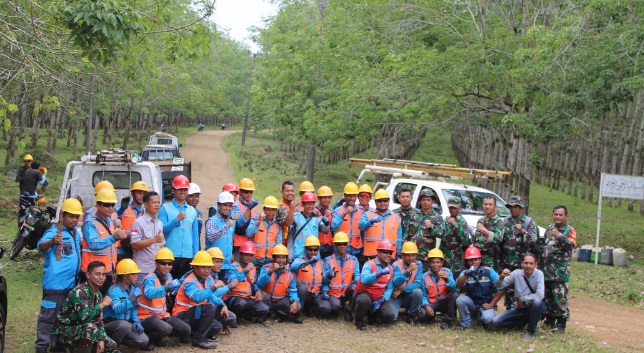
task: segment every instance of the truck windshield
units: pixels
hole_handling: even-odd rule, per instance
[[[113,185],[115,189],[130,189],[131,185],[136,182],[142,180],[141,174],[139,172],[117,171],[96,171],[92,176],[92,186],[94,186],[99,182],[103,180],[107,180]]]
[[[462,207],[461,212],[464,214],[483,215],[484,213],[482,205],[485,198],[488,197],[492,197],[496,200],[497,208],[497,214],[501,217],[508,217],[510,214],[509,210],[505,206],[505,201],[493,193],[468,190],[444,189],[442,191],[446,200],[453,196],[459,197],[462,201]]]
[[[170,138],[157,138],[156,143],[156,144],[163,145],[171,145],[173,144],[173,140]]]
[[[148,150],[150,151],[145,151],[143,152],[143,156],[144,160],[151,161],[164,161],[173,160],[174,157],[176,157],[176,153],[172,150]]]

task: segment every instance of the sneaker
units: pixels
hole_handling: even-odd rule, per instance
[[[215,349],[217,348],[217,344],[213,342],[210,342],[206,340],[199,342],[194,341],[192,342],[192,346],[197,347],[203,349]]]
[[[457,331],[463,331],[468,329],[470,328],[465,326],[459,325],[454,329]]]
[[[442,330],[447,330],[445,329],[449,328],[450,324],[446,322],[442,322],[444,323],[441,323],[440,328]]]
[[[357,322],[356,324],[356,328],[361,331],[366,331],[367,329],[367,325],[363,322]]]
[[[146,346],[142,347],[141,348],[142,351],[154,351],[154,345],[152,343],[148,343]]]
[[[525,341],[529,341],[533,339],[534,337],[534,333],[526,332],[523,337],[523,338]]]

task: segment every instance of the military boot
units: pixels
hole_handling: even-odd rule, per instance
[[[555,322],[555,318],[550,317],[546,317],[544,321],[543,322],[545,329],[554,329],[556,326]]]
[[[567,321],[566,320],[562,318],[558,318],[556,324],[557,329],[555,332],[555,333],[562,334],[565,332],[566,324]]]

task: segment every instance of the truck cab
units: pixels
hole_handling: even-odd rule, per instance
[[[142,160],[156,165],[160,168],[164,194],[170,196],[171,194],[171,186],[173,178],[179,175],[184,175],[191,179],[191,163],[184,160],[179,154],[179,150],[174,148],[169,145],[148,145],[143,150],[141,154]]]

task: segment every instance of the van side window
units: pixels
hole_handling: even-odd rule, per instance
[[[389,202],[397,205],[399,205],[398,196],[400,192],[400,190],[407,189],[411,190],[412,197],[417,186],[416,184],[408,183],[401,183],[397,184],[394,190],[394,193]]]

